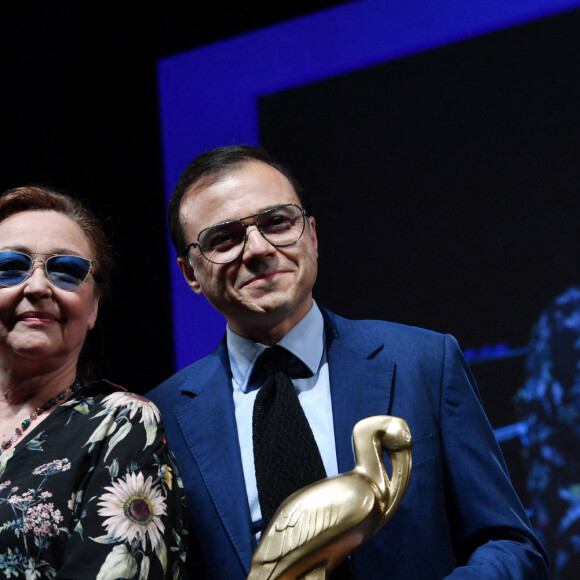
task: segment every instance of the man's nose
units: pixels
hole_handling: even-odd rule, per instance
[[[268,240],[266,240],[259,230],[256,224],[252,224],[246,228],[246,244],[244,250],[244,257],[251,257],[259,255],[266,255],[272,253],[275,248]]]

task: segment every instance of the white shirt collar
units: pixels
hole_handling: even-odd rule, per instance
[[[313,306],[300,322],[293,327],[277,344],[285,348],[305,363],[314,375],[318,372],[324,350],[324,323],[322,314],[314,301]],[[258,356],[268,347],[236,334],[228,326],[226,330],[228,351],[234,384],[238,386],[243,392],[247,392],[249,379]]]

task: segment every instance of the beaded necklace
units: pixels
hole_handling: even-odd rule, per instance
[[[9,438],[1,442],[0,447],[0,454],[10,448],[14,442],[18,440],[29,427],[34,420],[54,406],[58,405],[66,399],[70,395],[80,389],[82,385],[78,379],[75,379],[71,386],[66,389],[44,403],[44,404],[37,408],[27,418],[22,421],[21,426],[16,428],[14,434]]]

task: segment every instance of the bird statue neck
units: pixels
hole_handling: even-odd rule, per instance
[[[368,418],[358,422],[353,431],[353,442],[356,461],[355,471],[368,478],[377,491],[376,496],[384,513],[378,528],[382,527],[392,516],[400,504],[407,488],[411,469],[411,435],[406,422],[396,417],[386,416],[377,416]],[[383,448],[390,457],[392,475],[390,480],[384,464]]]
[[[353,444],[356,463],[356,471],[365,475],[378,490],[378,497],[384,497],[388,494],[389,480],[385,467],[382,454],[382,442],[384,435],[384,426],[378,422],[372,421],[372,417],[358,423],[353,431]]]

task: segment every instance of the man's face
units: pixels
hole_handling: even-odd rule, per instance
[[[247,228],[247,242],[241,255],[235,261],[225,264],[214,264],[203,257],[198,248],[191,249],[189,261],[180,257],[179,263],[187,282],[197,294],[204,294],[212,305],[224,315],[230,326],[236,333],[263,342],[275,342],[303,318],[312,305],[312,289],[316,279],[318,250],[314,219],[309,216],[303,235],[295,244],[285,247],[275,247],[264,238],[255,226]],[[300,204],[297,194],[284,176],[269,165],[256,161],[234,168],[215,179],[200,180],[189,189],[183,198],[180,209],[180,219],[183,226],[187,243],[196,242],[200,232],[210,226],[256,214],[266,209],[285,204]]]

